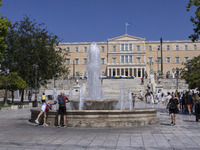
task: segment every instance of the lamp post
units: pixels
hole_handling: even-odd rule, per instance
[[[37,85],[37,73],[39,66],[37,64],[33,64],[33,67],[35,71],[35,101],[33,101],[33,107],[37,107],[37,89],[36,91]]]
[[[176,90],[178,93],[178,81],[180,73],[183,69],[181,68],[176,68],[178,67],[172,69],[173,73],[175,73],[175,76],[177,80],[176,85]]]
[[[7,77],[4,79],[6,79],[5,82],[5,97],[4,106],[7,106],[8,105],[7,100]],[[7,68],[6,67],[4,75],[7,76],[9,75],[9,69]]]
[[[188,75],[188,81],[189,87],[188,88],[190,92],[190,71],[191,63],[189,63],[191,62],[187,63]]]

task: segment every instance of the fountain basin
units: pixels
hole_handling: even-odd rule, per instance
[[[116,106],[118,102],[118,100],[84,100],[83,106],[83,110],[111,110],[115,109]],[[72,100],[70,101],[70,105],[72,109],[73,110],[78,110],[79,108],[79,101],[77,100]]]
[[[126,127],[139,126],[143,126],[156,123],[157,110],[155,109],[138,109],[134,110],[85,110],[67,110],[66,123],[67,127],[81,127],[92,128],[111,127]],[[47,120],[47,124],[52,125],[57,125],[57,111],[53,110],[50,110],[47,115],[48,115]],[[36,118],[40,111],[39,109],[31,109],[31,117],[30,122],[34,122]],[[41,121],[43,120],[41,117]]]

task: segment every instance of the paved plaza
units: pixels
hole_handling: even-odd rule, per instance
[[[195,122],[195,116],[184,115],[182,114],[178,114],[177,119],[177,125],[173,126],[170,125],[170,116],[166,112],[164,107],[161,103],[154,106],[149,105],[142,102],[136,102],[136,107],[147,108],[151,107],[158,109],[157,118],[157,122],[156,124],[143,127],[136,127],[114,128],[74,128],[76,127],[59,128],[52,126],[45,127],[43,126],[39,126],[28,121],[30,118],[30,108],[18,109],[19,110],[4,109],[0,110],[0,150],[40,150],[44,149],[53,150],[122,150],[120,149],[129,150],[200,150],[200,123]]]

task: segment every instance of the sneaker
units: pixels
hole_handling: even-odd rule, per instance
[[[34,121],[38,124],[39,124],[39,121],[37,120]]]
[[[48,124],[44,123],[43,126],[48,126]]]
[[[177,125],[175,123],[172,125]]]
[[[171,126],[175,125],[173,124],[175,123],[171,122]]]

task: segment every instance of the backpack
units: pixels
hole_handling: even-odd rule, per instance
[[[59,96],[58,100],[59,106],[65,106],[65,100],[64,96]]]
[[[45,110],[48,111],[49,111],[49,106],[47,104]]]

